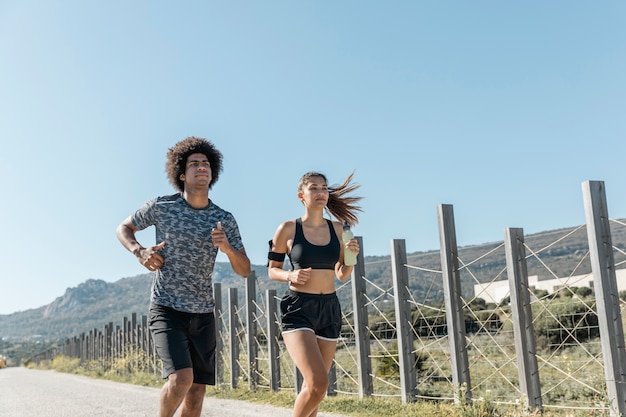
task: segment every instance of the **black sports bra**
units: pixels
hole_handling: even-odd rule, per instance
[[[335,266],[339,259],[341,248],[340,243],[331,221],[326,219],[329,229],[331,238],[329,244],[322,246],[312,244],[306,240],[303,231],[301,217],[296,220],[296,229],[292,247],[289,256],[293,271],[294,270],[311,267],[313,269],[327,269],[334,270]]]

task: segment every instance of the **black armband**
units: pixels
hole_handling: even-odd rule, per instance
[[[280,262],[284,262],[286,254],[284,253],[278,253],[271,251],[269,252],[268,253],[268,260],[270,260]]]
[[[268,243],[269,245],[268,260],[270,260],[280,262],[284,262],[286,253],[281,253],[273,252],[272,249],[273,245],[273,241],[271,239]]]

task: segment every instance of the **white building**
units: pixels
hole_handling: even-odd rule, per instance
[[[531,289],[540,290],[544,290],[549,293],[553,293],[558,291],[565,287],[588,287],[593,290],[593,274],[587,274],[585,275],[580,275],[563,278],[555,278],[548,276],[542,276],[534,275],[528,277],[528,284]],[[487,303],[498,303],[510,295],[509,283],[507,279],[493,282],[474,285],[474,293],[475,297],[484,299]],[[626,290],[626,269],[620,269],[616,271],[616,278],[618,291]]]

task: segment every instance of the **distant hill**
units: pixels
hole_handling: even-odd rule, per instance
[[[68,290],[49,304],[38,308],[0,316],[0,354],[3,344],[30,341],[41,343],[61,340],[95,329],[102,329],[104,324],[111,322],[117,325],[134,312],[141,314],[147,314],[152,273],[148,273],[124,278],[112,283],[90,279]],[[535,252],[547,247],[541,254],[541,260],[560,276],[590,273],[590,263],[582,257],[589,251],[585,228],[572,227],[525,236],[527,246]],[[471,265],[471,270],[463,269],[461,275],[464,296],[472,296],[475,282],[486,282],[501,274],[507,265],[502,248],[486,256],[490,251],[501,246],[502,241],[459,248],[459,257],[465,263],[479,259]],[[442,282],[422,278],[429,273],[409,268],[410,291],[417,301],[427,297],[430,302],[443,299]],[[366,279],[383,288],[391,288],[392,269],[389,256],[365,256]],[[244,280],[235,274],[228,263],[217,263],[214,275],[214,281],[222,283],[223,297],[227,296],[227,288],[237,287],[241,297],[244,293]],[[427,270],[441,270],[439,250],[407,254],[408,263]],[[258,280],[258,291],[263,293],[268,289],[277,289],[279,296],[285,288],[284,284],[272,281],[268,278],[265,265],[254,265],[254,270]],[[626,253],[626,226],[613,229],[613,244]],[[541,263],[531,258],[528,263],[530,275],[539,275],[547,273]],[[342,304],[349,305],[351,301],[344,291]],[[626,257],[617,253],[616,262],[623,261]],[[566,239],[558,240],[567,235]]]
[[[58,340],[88,332],[94,328],[101,329],[107,323],[121,324],[125,316],[129,316],[134,312],[147,315],[149,305],[150,289],[153,273],[147,273],[121,279],[111,283],[101,280],[89,279],[75,287],[68,288],[62,296],[58,297],[50,304],[37,308],[0,316],[0,339],[12,341],[33,340],[51,341]],[[221,282],[224,288],[239,286],[243,289],[243,279],[232,271],[229,263],[217,263],[214,272],[215,282]],[[261,271],[266,275],[264,267],[255,266],[254,269],[257,274]]]

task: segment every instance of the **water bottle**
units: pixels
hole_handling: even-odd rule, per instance
[[[357,264],[357,259],[355,254],[350,250],[345,247],[346,243],[354,238],[353,232],[352,232],[348,223],[344,222],[343,228],[342,239],[344,246],[344,264],[347,266],[351,266]]]

